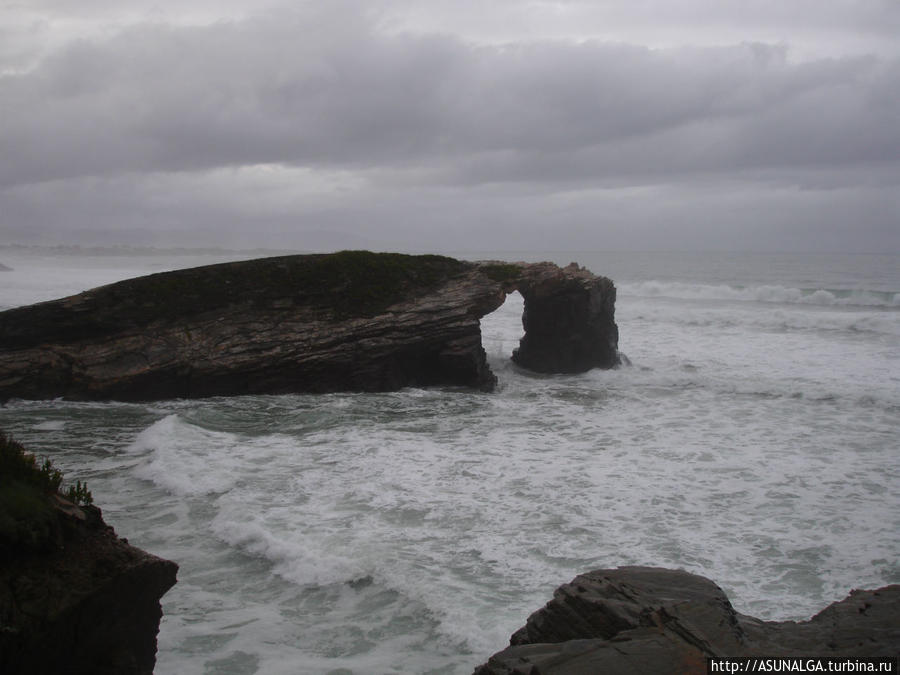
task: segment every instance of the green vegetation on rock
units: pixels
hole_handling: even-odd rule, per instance
[[[61,472],[53,468],[52,464],[48,458],[38,467],[35,456],[27,452],[23,446],[5,434],[0,431],[0,485],[4,485],[9,482],[20,482],[31,486],[47,494],[51,494],[57,492],[62,480]]]
[[[119,283],[94,291],[93,296],[104,304],[107,299],[140,310],[143,321],[195,314],[237,304],[257,305],[279,299],[331,311],[337,316],[370,316],[403,299],[413,290],[431,287],[465,270],[465,263],[437,255],[418,256],[364,251],[343,251],[333,254],[291,256],[259,259],[156,274]]]
[[[38,464],[34,456],[26,451],[23,446],[0,431],[0,552],[20,547],[31,550],[43,549],[53,540],[56,527],[56,511],[51,500],[53,495],[58,494],[63,474],[54,468],[49,458]],[[75,486],[69,487],[64,496],[75,504],[88,505],[92,503],[92,496],[86,485],[78,481]]]
[[[393,253],[374,253],[367,251],[342,251],[331,255],[313,257],[309,260],[293,259],[291,286],[302,296],[310,298],[314,304],[331,308],[336,316],[371,316],[411,296],[412,292],[435,287],[444,281],[463,272],[468,265],[452,258],[435,255],[423,255],[417,256]]]
[[[367,251],[342,251],[334,254],[291,256],[230,263],[150,276],[115,285],[118,295],[133,296],[134,301],[149,310],[178,314],[205,311],[230,304],[268,302],[278,297],[331,310],[338,316],[370,316],[407,297],[411,291],[435,286],[465,269],[466,264],[448,257],[433,255],[416,256],[392,253],[375,253]]]
[[[522,273],[522,266],[511,263],[493,263],[480,266],[482,270],[492,281],[503,282],[515,281]]]

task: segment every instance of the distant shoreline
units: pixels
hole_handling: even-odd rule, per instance
[[[0,244],[0,251],[22,254],[89,256],[148,256],[171,255],[249,255],[260,257],[306,253],[295,249],[269,249],[265,248],[251,249],[231,249],[219,247],[173,247],[161,248],[149,246],[134,246],[124,245],[102,246],[60,245],[42,245]]]

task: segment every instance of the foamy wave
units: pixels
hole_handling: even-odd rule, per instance
[[[722,300],[829,306],[855,306],[896,308],[900,306],[900,293],[887,291],[823,289],[809,289],[769,285],[743,287],[739,286],[694,284],[678,282],[646,281],[635,283],[622,283],[618,285],[621,294],[645,297],[663,297],[694,300]]]
[[[148,454],[148,461],[136,469],[136,474],[178,495],[199,495],[223,492],[233,487],[240,473],[236,470],[229,470],[228,459],[238,451],[238,439],[234,434],[210,431],[184,421],[176,414],[171,414],[153,424],[138,435],[126,451],[132,453]]]
[[[212,524],[213,532],[223,541],[248,553],[263,557],[275,565],[274,572],[284,578],[300,585],[324,585],[344,582],[367,575],[368,571],[344,557],[338,556],[316,546],[317,539],[313,537],[307,538],[301,543],[293,541],[283,535],[276,535],[257,517],[249,517],[242,505],[239,509],[224,509]]]
[[[813,310],[803,311],[799,308],[777,308],[764,311],[751,311],[753,307],[707,307],[659,306],[658,302],[652,308],[624,304],[617,313],[620,323],[626,327],[622,334],[627,334],[628,322],[634,320],[660,322],[685,326],[717,329],[739,327],[752,327],[758,330],[781,331],[840,331],[852,333],[871,333],[887,335],[900,335],[900,314],[873,308],[853,311],[829,311]]]
[[[64,429],[67,423],[65,420],[49,420],[34,425],[33,429],[37,431],[60,431]]]

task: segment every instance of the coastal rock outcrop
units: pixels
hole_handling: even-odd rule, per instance
[[[900,652],[900,584],[874,590],[856,591],[805,622],[767,622],[737,613],[720,587],[706,578],[682,571],[645,567],[622,567],[585,573],[557,589],[552,600],[528,618],[526,625],[512,635],[509,647],[491,657],[488,662],[475,669],[475,675],[592,675],[596,673],[628,673],[681,674],[707,672],[707,657],[765,656],[770,657],[825,657],[884,656],[896,658]]]
[[[618,328],[614,321],[615,288],[610,280],[596,277],[587,270],[573,263],[562,270],[548,266],[535,267],[522,277],[517,286],[525,301],[522,321],[525,333],[512,357],[517,364],[534,371],[545,373],[579,373],[595,367],[609,368],[617,365]]]
[[[177,565],[131,546],[104,523],[99,509],[91,505],[77,505],[54,490],[61,476],[47,464],[41,469],[15,442],[0,433],[0,639],[0,674],[65,673],[73,675],[151,675],[155,664],[162,595],[176,583]]]
[[[576,372],[618,364],[614,284],[573,264],[563,269],[550,263],[465,262],[445,257],[347,251],[334,254],[282,256],[161,273],[116,283],[62,299],[0,312],[0,397],[140,400],[268,393],[395,390],[407,386],[447,385],[491,390],[496,382],[482,346],[479,319],[499,307],[508,293],[520,289],[525,299],[525,335],[514,360],[525,367],[541,372]]]

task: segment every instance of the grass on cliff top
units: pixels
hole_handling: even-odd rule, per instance
[[[522,266],[511,263],[493,263],[481,266],[482,271],[491,279],[498,282],[510,282],[518,279],[522,272]]]
[[[432,255],[417,256],[393,253],[375,253],[367,251],[343,251],[332,254],[288,256],[236,262],[159,274],[120,283],[107,288],[124,301],[138,304],[151,313],[165,317],[187,315],[240,303],[262,306],[280,299],[286,299],[330,313],[339,318],[374,315],[420,291],[430,289],[465,270],[468,264],[447,257]]]
[[[0,554],[14,552],[17,548],[34,549],[44,548],[52,538],[57,515],[49,497],[58,493],[63,477],[61,472],[54,468],[50,460],[46,458],[40,465],[32,454],[28,453],[22,445],[0,431]],[[74,503],[85,505],[92,503],[92,497],[86,486],[79,481],[75,486],[69,487],[64,496]]]
[[[284,298],[331,313],[340,318],[374,315],[420,291],[432,288],[466,270],[467,264],[448,257],[433,255],[417,256],[393,253],[375,253],[367,251],[342,251],[332,254],[285,256],[236,262],[158,274],[119,283],[101,289],[119,301],[139,307],[151,315],[163,318],[193,314],[242,303],[261,306]]]

